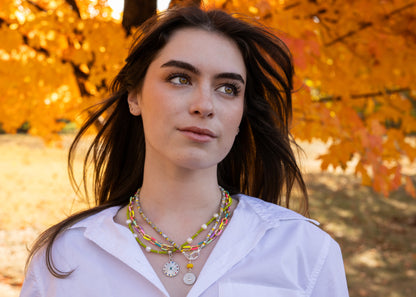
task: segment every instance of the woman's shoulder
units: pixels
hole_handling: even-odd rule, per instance
[[[63,271],[72,271],[75,267],[73,263],[85,261],[88,256],[97,249],[97,242],[107,242],[114,232],[113,230],[117,230],[116,224],[113,219],[120,207],[110,207],[88,216],[78,221],[69,227],[61,231],[55,239],[49,254],[59,269]],[[32,262],[37,263],[43,263],[47,254],[46,246],[43,246],[34,256]]]
[[[343,270],[342,257],[339,246],[331,236],[320,228],[317,222],[286,208],[251,197],[239,194],[232,197],[239,201],[232,219],[226,234],[231,239],[226,242],[232,244],[238,241],[238,250],[233,250],[227,255],[227,261],[232,261],[229,265],[233,267],[224,279],[230,291],[240,296],[258,293],[269,296],[348,296],[345,292],[345,274]],[[263,284],[268,284],[267,288]]]
[[[240,220],[250,222],[251,226],[257,225],[257,230],[264,230],[266,234],[264,238],[265,240],[279,244],[283,241],[286,245],[290,244],[298,246],[308,246],[313,249],[314,246],[318,251],[324,243],[337,245],[330,235],[319,227],[319,223],[315,220],[306,217],[294,211],[278,205],[264,201],[260,199],[240,194],[234,197],[239,201],[238,209]]]
[[[69,258],[80,251],[85,251],[86,248],[91,245],[91,237],[101,237],[107,234],[111,228],[111,226],[115,224],[113,218],[116,214],[119,208],[120,207],[110,207],[87,216],[66,228],[61,229],[54,240],[51,250],[51,255],[55,258]],[[34,255],[34,259],[40,259],[45,257],[46,247],[45,245]]]
[[[262,247],[262,251],[272,254],[277,248],[279,251],[278,258],[284,258],[288,259],[294,256],[293,261],[300,258],[307,262],[316,263],[320,261],[321,263],[331,254],[335,255],[335,258],[340,256],[340,249],[339,245],[327,232],[320,228],[318,222],[284,207],[267,202],[260,199],[243,195],[239,195],[235,198],[239,200],[239,207],[241,207],[241,221],[246,220],[252,229],[255,224],[257,227],[257,232],[262,232],[263,236],[258,243]],[[271,248],[268,251],[266,247]]]
[[[63,250],[73,250],[74,245],[87,245],[102,238],[110,236],[117,231],[117,225],[114,220],[115,217],[120,207],[116,206],[117,207],[110,207],[92,214],[78,221],[69,227],[60,234],[57,239],[56,242],[57,249],[61,248]]]
[[[255,215],[261,217],[262,219],[271,223],[280,223],[286,221],[304,221],[312,223],[318,226],[319,222],[310,218],[308,218],[290,209],[253,197],[242,194],[234,195],[233,197],[240,202],[239,203],[240,207],[245,209],[247,214],[252,213],[250,214]]]

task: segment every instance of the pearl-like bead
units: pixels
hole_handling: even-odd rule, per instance
[[[127,220],[126,221],[127,224],[131,224],[133,222],[129,219]]]
[[[149,247],[147,246],[145,250],[147,251],[145,252],[151,252],[151,247]]]
[[[220,215],[218,213],[214,213],[213,217],[216,218]]]
[[[193,240],[192,238],[188,238],[187,241],[190,245],[191,244]]]
[[[205,224],[201,225],[201,228],[204,230],[208,229],[207,228],[207,226],[208,225]]]

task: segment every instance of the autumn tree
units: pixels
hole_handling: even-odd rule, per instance
[[[228,0],[172,0],[170,6],[203,4],[206,8],[216,8],[251,16],[268,26],[284,40],[292,51],[296,69],[296,83],[294,97],[293,133],[297,139],[306,140],[320,139],[330,144],[328,152],[321,156],[323,170],[333,167],[345,169],[352,166],[365,184],[386,195],[404,184],[408,193],[416,196],[410,173],[404,170],[404,163],[415,163],[416,151],[414,135],[416,128],[416,88],[414,80],[416,76],[416,2],[403,0],[332,1],[306,0],[242,0],[238,1]],[[79,122],[81,110],[105,98],[111,79],[120,67],[127,52],[131,31],[155,11],[156,1],[125,0],[124,21],[115,19],[105,0],[10,1],[2,0],[0,6],[0,73],[3,78],[0,82],[0,121],[5,132],[15,132],[25,121],[30,123],[29,133],[49,137],[62,128],[62,119]]]
[[[416,193],[410,175],[403,171],[403,163],[414,163],[416,156],[415,137],[410,137],[416,130],[415,112],[416,44],[416,2],[403,0],[333,1],[304,0],[280,1],[243,1],[215,0],[207,6],[223,9],[232,12],[240,12],[257,18],[277,31],[292,51],[296,67],[297,90],[294,95],[294,114],[293,133],[299,139],[307,140],[320,139],[331,143],[327,153],[321,156],[322,163],[321,168],[325,170],[329,167],[345,169],[349,166],[354,166],[356,174],[360,175],[364,185],[372,185],[375,190],[386,195],[404,183],[408,193],[415,197]]]

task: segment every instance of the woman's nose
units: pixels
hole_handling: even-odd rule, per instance
[[[195,93],[195,95],[190,105],[190,113],[202,117],[213,117],[215,112],[214,107],[213,94],[210,88],[201,86]]]

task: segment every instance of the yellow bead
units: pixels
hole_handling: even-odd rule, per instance
[[[186,266],[187,269],[192,269],[193,268],[193,264],[192,263],[188,263]]]

